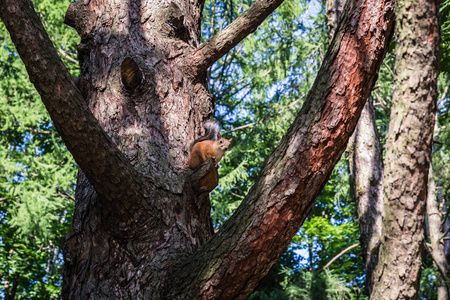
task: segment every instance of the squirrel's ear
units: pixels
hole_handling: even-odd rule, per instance
[[[218,139],[222,139],[221,135],[220,134],[220,133],[217,134],[218,138]]]
[[[233,138],[229,139],[229,142],[233,141],[232,140],[232,139]]]

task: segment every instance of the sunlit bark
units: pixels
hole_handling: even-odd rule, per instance
[[[386,153],[383,183],[384,210],[383,215],[383,231],[380,258],[374,280],[374,288],[370,299],[417,299],[418,296],[424,237],[424,222],[428,174],[431,158],[431,150],[437,98],[437,83],[439,56],[439,26],[437,1],[413,0],[401,0],[397,2],[396,17],[396,39],[395,88],[388,135],[386,145]]]

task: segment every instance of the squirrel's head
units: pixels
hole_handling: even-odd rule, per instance
[[[229,150],[228,149],[232,140],[232,138],[228,140],[229,139],[222,138],[220,134],[218,134],[218,138],[217,143],[219,149],[223,151]]]

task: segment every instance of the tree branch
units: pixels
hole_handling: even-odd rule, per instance
[[[440,228],[443,229],[446,222],[448,218],[450,212],[450,208],[446,207],[446,205],[444,201],[444,205],[447,209],[444,217],[442,221],[441,222]]]
[[[8,197],[0,198],[0,202],[10,200],[18,199],[20,197],[16,196],[14,197]]]
[[[77,65],[78,65],[78,61],[70,56],[69,54],[60,48],[58,48],[58,52],[64,57],[71,62]]]
[[[124,207],[131,199],[135,199],[142,194],[143,186],[137,173],[125,157],[101,127],[87,106],[80,92],[76,87],[43,27],[30,1],[0,0],[0,16],[11,35],[12,40],[27,69],[30,79],[41,96],[55,126],[69,150],[96,190],[110,204],[104,206],[121,215],[120,220],[131,219],[133,211],[128,207]],[[121,189],[117,186],[125,186],[128,188]]]
[[[450,232],[450,228],[448,229],[440,236],[438,240],[444,239],[448,234]]]
[[[51,195],[54,197],[60,197],[65,198],[70,200],[75,201],[75,197],[65,192],[59,192],[56,194]]]
[[[237,127],[225,132],[224,134],[227,134],[244,129],[262,123],[271,119],[277,115],[281,115],[284,111],[289,109],[296,104],[302,100],[301,98],[300,100],[296,100],[292,102],[284,108],[280,110],[276,111],[276,113],[272,114],[267,114],[265,117],[258,121],[247,124]],[[305,96],[303,95],[300,97],[302,98]],[[277,104],[275,107],[276,108]]]
[[[194,75],[204,72],[220,58],[227,53],[247,36],[256,30],[257,28],[284,0],[258,0],[233,22],[212,38],[198,47],[192,54],[185,59],[186,65],[194,71],[193,74]]]
[[[439,272],[444,280],[445,281],[448,279],[445,269],[440,263],[438,259],[436,259],[430,246],[427,242],[424,241],[424,245],[427,251],[437,267]],[[446,284],[447,289],[449,288]],[[450,293],[450,289],[448,292]]]
[[[428,173],[427,190],[426,209],[428,217],[428,229],[430,241],[430,245],[426,243],[426,241],[423,242],[427,251],[428,251],[438,270],[441,275],[442,279],[437,281],[438,295],[443,293],[447,295],[440,295],[439,299],[448,299],[450,285],[446,283],[448,280],[448,265],[445,252],[444,242],[442,240],[448,233],[450,229],[441,235],[441,212],[440,214],[436,193],[436,186],[433,175],[433,169],[430,164]],[[446,290],[442,290],[443,287]]]
[[[342,251],[337,255],[330,260],[323,268],[323,269],[327,269],[332,263],[338,259],[347,252],[356,247],[360,246],[360,244],[358,243],[353,245],[352,245],[348,247]]]
[[[245,299],[267,273],[283,252],[304,221],[344,150],[350,136],[353,132],[366,100],[374,84],[393,31],[394,19],[394,0],[358,0],[348,1],[338,29],[313,86],[300,112],[277,148],[267,160],[257,181],[234,214],[228,219],[220,230],[198,252],[175,265],[173,275],[178,285],[168,287],[167,298],[210,299]]]

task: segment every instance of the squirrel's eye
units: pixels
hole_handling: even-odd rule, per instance
[[[220,141],[219,141],[221,145],[223,142],[221,139]]]

